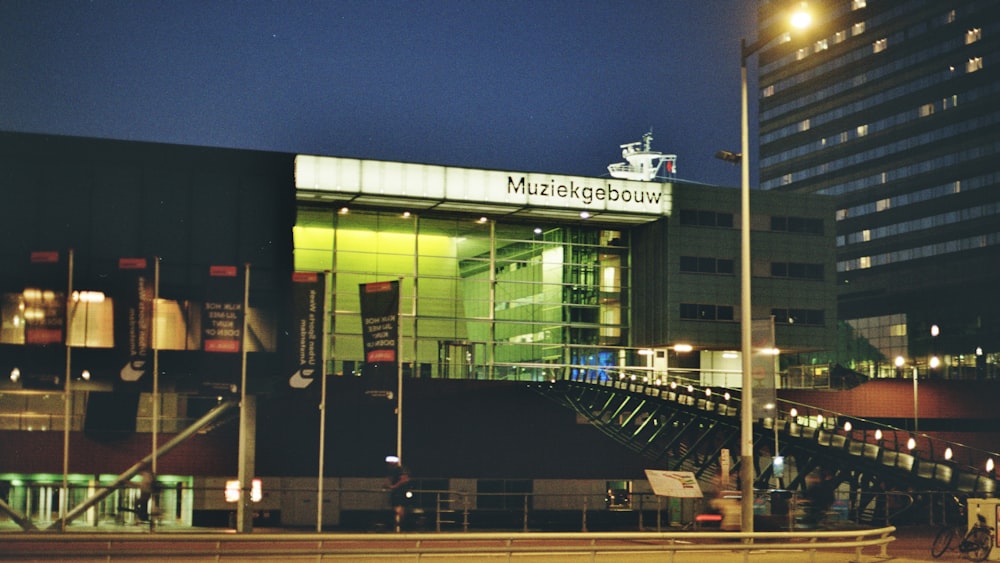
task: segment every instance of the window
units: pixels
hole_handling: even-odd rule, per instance
[[[825,324],[825,313],[823,310],[783,308],[775,308],[770,312],[774,317],[775,323],[795,325],[822,326]]]
[[[729,305],[699,304],[682,303],[680,306],[680,315],[681,319],[691,320],[714,321],[730,321],[734,320],[734,307]]]
[[[852,25],[852,36],[856,36],[861,34],[865,31],[866,27],[865,26],[865,22],[858,22]]]
[[[981,28],[974,28],[968,30],[965,35],[965,44],[970,44],[975,42],[981,40],[982,36],[982,32]]]
[[[716,320],[716,306],[708,304],[699,304],[697,309],[698,319],[703,320]]]
[[[932,115],[934,112],[934,103],[928,103],[920,106],[918,113],[920,117],[926,117]]]
[[[690,273],[700,273],[725,274],[732,275],[734,272],[734,260],[709,257],[680,256],[680,271]]]
[[[878,40],[873,43],[873,53],[879,53],[883,51],[887,48],[887,38],[883,38]]]
[[[769,97],[773,96],[775,92],[775,88],[773,84],[767,86],[762,89],[762,97]]]
[[[681,209],[680,214],[680,220],[682,225],[695,226],[722,227],[733,228],[733,214],[702,210]]]
[[[866,7],[866,0],[852,0],[851,9],[853,10],[857,10]]]
[[[815,42],[814,52],[819,52],[828,49],[828,39],[822,39]]]
[[[975,72],[983,68],[983,64],[982,57],[976,57],[968,59],[966,66],[966,72],[969,73]]]
[[[808,131],[810,128],[810,118],[809,120],[808,118],[798,123],[798,131],[801,132]]]
[[[787,263],[781,262],[773,262],[771,265],[771,273],[772,277],[784,277],[798,279],[818,280],[821,281],[824,277],[824,268],[823,264],[796,263],[792,262]]]
[[[777,232],[801,233],[810,234],[823,234],[823,220],[814,218],[771,216],[771,230]]]

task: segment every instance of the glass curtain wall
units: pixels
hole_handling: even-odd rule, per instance
[[[627,358],[628,248],[620,231],[563,226],[537,226],[464,218],[419,217],[404,213],[347,211],[321,208],[300,208],[295,233],[295,266],[297,271],[328,271],[331,275],[330,338],[327,357],[329,374],[360,376],[363,365],[359,294],[359,284],[398,279],[400,283],[400,353],[405,377],[532,380],[572,377],[605,378]]]

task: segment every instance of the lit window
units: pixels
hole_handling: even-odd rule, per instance
[[[953,184],[953,193],[960,193],[961,191],[961,182],[960,180],[956,180]]]
[[[981,28],[974,28],[968,30],[965,35],[965,44],[970,44],[980,40],[982,37],[982,32]]]
[[[858,264],[859,269],[867,269],[871,268],[871,257],[867,256],[863,257],[859,257]]]
[[[772,85],[766,86],[762,91],[762,96],[766,98],[767,97],[773,96],[775,92],[775,88],[773,84]]]
[[[891,200],[888,198],[884,198],[876,201],[876,211],[879,212],[884,211],[891,208]]]
[[[807,49],[803,48],[801,48],[797,50],[796,55],[796,60],[801,60],[805,58],[808,54],[808,53]]]
[[[923,105],[919,107],[919,117],[926,117],[932,115],[934,112],[934,105],[931,103]]]
[[[798,123],[798,130],[799,132],[808,131],[810,128],[810,119],[806,119]]]
[[[862,34],[865,30],[865,22],[858,22],[852,25],[852,36],[856,36]]]
[[[847,32],[842,30],[834,34],[834,44],[837,44],[842,42],[846,40],[847,36]]]
[[[870,242],[871,240],[871,233],[870,229],[865,229],[860,232],[861,237],[862,242]]]
[[[858,138],[859,137],[863,137],[867,135],[868,133],[868,126],[869,125],[865,124],[861,125],[856,128]]]
[[[791,33],[789,32],[784,32],[779,38],[779,44],[787,43],[787,42],[791,41]]]
[[[983,64],[982,57],[975,57],[969,59],[966,64],[966,72],[969,73],[975,72],[983,68]]]
[[[848,210],[846,209],[839,209],[836,213],[836,220],[839,221],[845,220],[848,216]]]
[[[873,53],[879,53],[883,51],[887,48],[887,38],[883,38],[878,40],[873,43]]]
[[[946,23],[953,23],[955,20],[956,16],[956,12],[953,8],[947,14],[945,19]]]
[[[787,185],[791,183],[792,183],[792,174],[784,174],[781,179],[782,185]]]
[[[857,10],[866,7],[866,0],[852,0],[852,10]]]
[[[815,53],[821,51],[828,49],[828,41],[826,38],[816,41],[814,49]]]

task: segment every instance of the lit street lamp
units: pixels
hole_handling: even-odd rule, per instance
[[[917,367],[914,363],[912,372],[913,388],[914,421],[914,432],[919,431],[918,424],[918,374]],[[897,356],[895,359],[895,365],[900,371],[905,365],[905,359],[901,356]],[[932,358],[931,362],[933,368],[934,366],[936,358]]]
[[[772,36],[760,37],[753,43],[747,46],[746,39],[741,39],[741,153],[739,157],[741,168],[741,349],[742,360],[741,437],[740,485],[741,489],[741,532],[753,532],[754,476],[753,455],[752,378],[752,327],[750,244],[750,176],[747,59],[781,34]],[[809,26],[809,15],[802,9],[804,1],[789,21],[794,27],[801,28]]]

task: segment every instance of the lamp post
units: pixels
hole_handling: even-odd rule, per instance
[[[760,37],[748,46],[745,38],[741,40],[741,152],[739,159],[741,166],[741,245],[740,250],[741,272],[741,365],[742,369],[741,426],[740,442],[741,446],[740,476],[741,504],[741,532],[753,532],[753,517],[754,491],[752,389],[752,322],[750,244],[750,176],[747,60],[754,54],[779,35]],[[809,16],[802,8],[804,1],[792,16],[791,24],[800,29],[809,25]]]
[[[915,363],[912,367],[914,418],[914,432],[919,431],[918,424],[918,370]],[[895,365],[900,371],[905,365],[905,359],[901,356],[897,356],[895,359]],[[932,358],[930,363],[932,368],[936,367],[935,362],[936,358]]]

